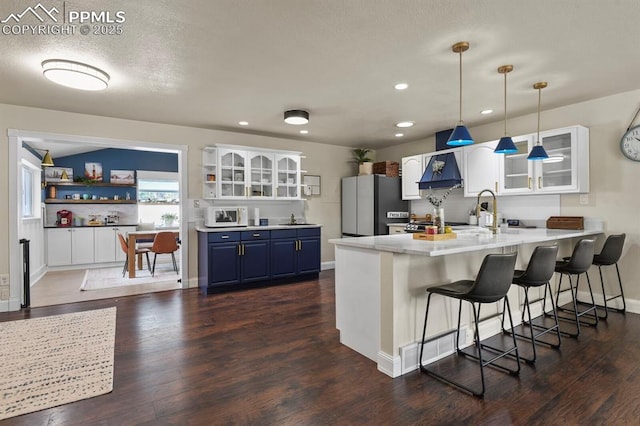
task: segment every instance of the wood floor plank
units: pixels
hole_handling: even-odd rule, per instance
[[[196,289],[181,290],[53,306],[0,314],[2,321],[117,306],[114,388],[113,393],[3,421],[9,425],[147,425],[164,424],[197,425],[226,424],[259,425],[363,424],[637,424],[640,412],[640,315],[612,313],[597,329],[585,328],[578,339],[564,338],[560,351],[539,346],[536,366],[523,365],[519,378],[489,368],[487,374],[487,393],[482,401],[415,371],[394,380],[377,371],[375,363],[339,343],[339,333],[335,328],[334,271],[325,271],[317,278],[299,283],[206,296],[199,295]],[[478,373],[475,363],[449,358],[443,364],[457,365],[472,383]]]

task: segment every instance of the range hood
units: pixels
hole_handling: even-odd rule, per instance
[[[455,153],[449,152],[450,153],[435,154],[431,157],[422,177],[418,183],[419,189],[428,189],[449,188],[457,184],[462,184],[462,180],[455,156]]]

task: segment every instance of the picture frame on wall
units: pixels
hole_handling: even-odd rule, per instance
[[[59,183],[66,182],[73,182],[73,168],[67,167],[45,167],[44,170],[44,176],[45,182]]]
[[[135,184],[135,172],[132,170],[111,170],[110,177],[110,183],[115,184],[131,185]]]
[[[92,181],[97,182],[103,182],[102,164],[95,162],[86,162],[85,165],[84,177]]]

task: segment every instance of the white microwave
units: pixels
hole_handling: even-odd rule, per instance
[[[205,221],[205,227],[223,227],[244,226],[248,226],[248,208],[236,206],[234,207],[207,207]]]

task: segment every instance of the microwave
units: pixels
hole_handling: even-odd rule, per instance
[[[205,221],[205,227],[223,227],[244,226],[248,226],[248,208],[236,206],[234,207],[207,207]]]

